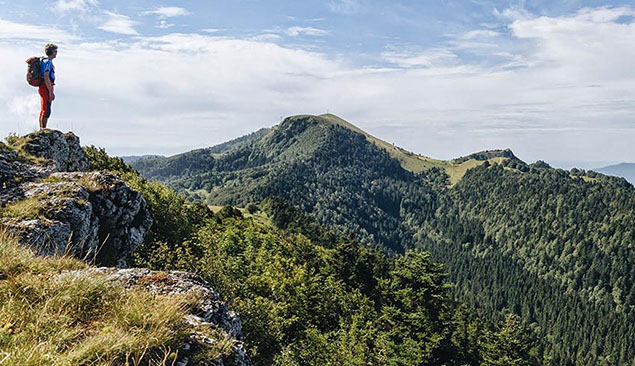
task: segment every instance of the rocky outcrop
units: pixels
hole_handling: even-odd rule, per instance
[[[0,195],[0,202],[4,201],[7,210],[21,206],[16,213],[24,216],[2,218],[2,225],[20,236],[40,255],[68,254],[81,258],[95,259],[99,263],[125,267],[134,250],[143,240],[152,223],[151,217],[141,194],[131,189],[120,179],[113,175],[96,172],[80,173],[54,173],[42,181],[24,183],[11,190],[10,195]]]
[[[22,137],[12,137],[11,147],[0,143],[0,226],[16,235],[40,255],[70,255],[103,265],[116,266],[120,268],[107,267],[93,268],[63,273],[59,275],[84,276],[106,276],[109,280],[121,282],[127,287],[139,287],[158,295],[190,295],[197,300],[184,320],[191,332],[187,342],[179,352],[174,364],[178,366],[199,365],[222,366],[229,365],[250,366],[251,362],[243,345],[240,319],[227,306],[205,281],[195,275],[183,272],[159,272],[139,268],[125,269],[136,247],[142,243],[152,223],[152,219],[143,196],[129,187],[117,176],[100,172],[88,172],[90,163],[79,144],[79,139],[71,133],[64,134],[58,131],[44,130]],[[222,349],[224,354],[214,359],[207,359],[209,350]]]
[[[88,159],[79,145],[79,139],[71,133],[63,134],[58,131],[42,131],[21,138],[18,151],[31,159],[26,159],[20,154],[10,151],[0,152],[0,175],[4,180],[3,188],[0,192],[0,202],[2,212],[1,225],[20,237],[40,255],[70,254],[76,257],[94,260],[100,264],[126,267],[134,250],[143,240],[152,223],[152,219],[141,194],[131,189],[120,179],[113,175],[97,172],[54,172],[61,168],[73,170],[86,170],[89,166]],[[27,155],[25,150],[38,156]],[[37,159],[45,159],[40,164]]]
[[[30,164],[16,152],[9,149],[3,144],[0,147],[0,193],[4,193],[17,185],[21,182],[33,180],[47,175],[52,172],[52,168],[48,166],[45,166]]]
[[[117,176],[100,172],[88,172],[90,163],[79,144],[79,139],[71,133],[64,134],[58,131],[45,130],[22,137],[13,137],[11,147],[0,143],[0,227],[13,233],[40,255],[70,255],[112,267],[91,268],[58,274],[80,276],[106,276],[109,280],[122,282],[127,287],[141,287],[154,294],[169,295],[183,294],[198,299],[184,320],[191,331],[187,342],[178,353],[178,357],[173,364],[179,366],[199,365],[222,366],[229,365],[250,366],[251,362],[243,344],[240,320],[201,277],[183,272],[158,272],[147,269],[125,269],[134,250],[142,242],[153,221],[141,193],[133,190]],[[215,359],[207,360],[210,348],[215,352],[214,345],[225,353]]]
[[[220,301],[219,294],[213,291],[207,282],[193,274],[179,271],[159,272],[146,269],[118,269],[102,267],[70,272],[78,276],[106,275],[108,279],[122,282],[128,287],[142,287],[152,293],[161,295],[182,294],[195,296],[198,300],[191,313],[184,319],[193,329],[190,334],[189,340],[179,352],[180,357],[174,365],[185,366],[190,365],[190,360],[197,350],[214,344],[220,340],[209,336],[205,329],[210,326],[221,330],[221,337],[232,342],[232,353],[209,361],[205,364],[217,366],[231,365],[240,366],[250,366],[251,362],[247,354],[242,338],[241,320],[234,312],[229,310],[226,304]]]
[[[20,146],[21,150],[30,155],[40,158],[46,159],[52,162],[55,171],[62,172],[86,171],[90,168],[90,163],[79,143],[79,138],[71,132],[65,134],[56,130],[43,130],[25,136]]]

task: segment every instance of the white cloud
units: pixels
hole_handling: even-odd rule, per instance
[[[515,4],[511,4],[511,6],[507,8],[500,12],[496,7],[493,11],[493,15],[501,19],[508,20],[526,19],[530,19],[535,16],[525,9],[524,1],[520,1],[520,3]]]
[[[175,25],[174,24],[168,23],[166,20],[162,19],[161,19],[159,23],[160,24],[156,26],[159,28],[164,29],[170,28]]]
[[[468,32],[464,34],[459,38],[463,39],[467,39],[466,40],[478,38],[493,38],[501,35],[500,34],[500,33],[495,31],[489,30],[474,30]]]
[[[44,26],[11,22],[0,18],[0,39],[20,39],[43,40],[49,40],[55,42],[62,42],[79,39],[79,38],[65,31],[58,29],[53,26]]]
[[[635,14],[635,9],[624,8],[609,8],[583,9],[575,15],[557,18],[541,17],[528,20],[516,20],[510,26],[514,36],[523,39],[533,40],[538,44],[529,56],[530,60],[551,72],[556,71],[558,79],[564,79],[571,83],[586,84],[596,84],[592,79],[617,80],[635,77],[635,72],[630,61],[635,59],[635,22],[627,23],[618,23],[614,21],[623,16],[631,16]]]
[[[510,22],[509,34],[486,38],[517,65],[513,68],[464,62],[455,51],[456,45],[425,50],[392,49],[382,55],[394,65],[390,68],[353,67],[346,60],[330,58],[323,54],[278,46],[270,40],[247,40],[204,34],[171,34],[160,37],[138,37],[116,42],[90,43],[70,42],[56,61],[58,81],[50,126],[66,130],[72,129],[82,137],[82,143],[104,146],[113,154],[152,153],[169,154],[218,143],[278,122],[281,115],[333,112],[384,139],[411,150],[441,158],[450,158],[489,148],[510,147],[525,160],[635,160],[632,142],[635,138],[635,99],[635,73],[631,64],[635,56],[634,23],[617,22],[630,8],[597,8],[562,17],[531,17]],[[31,47],[0,40],[3,53],[0,63],[0,125],[0,136],[12,131],[27,132],[37,124],[31,116],[36,89],[25,85],[23,68],[16,68]],[[523,48],[507,48],[510,39],[523,41]]]
[[[303,34],[305,35],[312,36],[323,36],[329,34],[329,32],[324,30],[312,27],[305,27],[293,26],[295,27],[291,27],[286,30],[286,34],[292,37],[296,37]]]
[[[158,15],[162,19],[172,17],[189,15],[191,13],[187,9],[179,7],[167,7],[163,6],[157,8],[154,10],[144,12],[143,15]]]
[[[360,1],[361,0],[330,0],[327,4],[328,7],[332,12],[340,14],[352,14],[356,13],[360,11],[362,7]]]
[[[275,42],[281,40],[282,38],[280,35],[272,33],[264,33],[262,34],[261,34],[249,37],[248,40],[252,41],[271,42]]]
[[[228,30],[227,29],[213,28],[206,28],[201,30],[204,32],[209,33],[216,33],[224,31]]]
[[[54,5],[53,9],[56,11],[61,13],[73,11],[84,12],[88,11],[91,7],[95,7],[99,4],[97,0],[57,0]]]
[[[98,28],[108,32],[129,35],[138,35],[138,32],[134,29],[134,25],[138,23],[134,22],[127,16],[113,12],[105,11],[105,15],[109,18],[101,25]]]
[[[444,67],[456,64],[459,60],[457,56],[450,50],[446,49],[434,49],[423,52],[416,52],[407,50],[382,52],[382,56],[384,60],[390,63],[404,68],[423,67],[429,68],[433,66],[440,67]]]

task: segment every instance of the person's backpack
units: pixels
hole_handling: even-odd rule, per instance
[[[44,57],[39,57],[36,56],[28,58],[26,61],[27,65],[27,70],[26,79],[28,84],[35,87],[39,87],[43,82],[43,78],[41,74],[41,64]]]

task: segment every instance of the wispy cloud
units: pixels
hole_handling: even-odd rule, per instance
[[[158,24],[157,27],[162,29],[166,29],[170,28],[174,26],[174,24],[168,23],[165,19],[161,19]]]
[[[0,19],[0,39],[21,39],[44,40],[52,40],[57,42],[64,41],[77,40],[78,37],[63,30],[58,29],[53,26],[44,26],[29,24],[17,23],[6,20]]]
[[[224,31],[228,30],[227,29],[215,28],[207,28],[200,30],[207,33],[216,33]]]
[[[73,11],[84,12],[88,11],[91,7],[95,7],[99,4],[97,0],[57,0],[52,8],[57,12],[62,13]]]
[[[494,7],[493,15],[501,19],[509,20],[524,19],[530,19],[535,16],[525,8],[525,0],[511,2],[510,6],[506,8],[501,11]]]
[[[474,30],[466,33],[460,36],[461,39],[466,39],[466,40],[470,39],[481,38],[491,38],[496,37],[500,35],[500,33],[495,31],[489,30]]]
[[[418,68],[423,67],[427,68],[434,67],[445,67],[456,64],[459,60],[458,56],[448,49],[440,49],[432,49],[421,52],[411,51],[412,50],[389,51],[383,52],[382,56],[384,60],[394,65],[405,68]]]
[[[132,20],[127,16],[114,12],[106,11],[105,14],[107,16],[107,20],[101,25],[98,28],[105,31],[115,33],[127,35],[136,35],[140,34],[134,29],[134,25],[138,23]]]
[[[327,6],[332,12],[340,14],[351,14],[358,13],[362,8],[360,0],[330,0],[327,4]]]
[[[261,34],[255,35],[247,38],[248,40],[253,41],[271,42],[275,42],[280,40],[283,38],[279,35],[274,33],[263,33]]]
[[[316,36],[323,36],[329,34],[329,32],[328,31],[312,27],[305,27],[295,26],[287,29],[285,33],[290,36],[292,37],[296,37],[301,35]]]
[[[146,11],[141,14],[146,15],[156,15],[160,17],[158,18],[164,19],[172,17],[183,16],[189,15],[191,13],[187,9],[180,7],[171,7],[173,6],[168,7],[162,6],[150,11]]]

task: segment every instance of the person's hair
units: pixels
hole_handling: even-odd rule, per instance
[[[44,50],[46,55],[49,56],[56,50],[58,49],[58,46],[54,44],[50,43],[49,43],[45,45]]]

